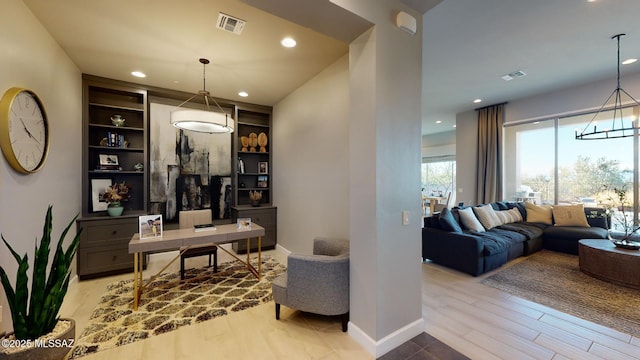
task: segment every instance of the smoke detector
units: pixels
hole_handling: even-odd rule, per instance
[[[526,76],[526,73],[521,70],[518,70],[513,72],[502,76],[501,78],[506,81],[508,81],[521,77]]]
[[[216,26],[218,29],[240,35],[242,32],[246,23],[246,21],[223,13],[219,13]]]

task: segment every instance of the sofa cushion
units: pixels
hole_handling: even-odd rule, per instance
[[[564,205],[554,206],[552,210],[554,222],[554,226],[571,226],[586,227],[590,227],[586,217],[583,204],[577,204],[575,205]]]
[[[477,218],[485,229],[488,230],[494,227],[498,226],[502,224],[500,220],[497,216],[494,209],[491,205],[482,205],[484,206],[474,207],[473,210]]]
[[[544,231],[548,226],[542,224],[536,223],[532,223],[518,222],[516,223],[505,224],[499,227],[501,229],[507,230],[519,233],[525,236],[527,240],[535,239],[541,237]]]
[[[552,225],[552,207],[549,205],[536,205],[529,202],[525,203],[526,215],[526,222],[534,222]]]
[[[516,232],[496,228],[492,228],[491,230],[478,234],[484,241],[483,255],[492,255],[508,251],[508,248],[518,243],[526,242],[526,237],[523,235]]]
[[[460,217],[460,220],[464,228],[471,231],[478,232],[484,232],[485,230],[481,223],[478,220],[472,208],[470,207],[466,208],[457,210]]]
[[[439,215],[439,224],[442,229],[447,231],[454,232],[462,233],[462,229],[454,217],[453,214],[449,208],[444,208]]]
[[[577,243],[579,239],[606,239],[608,236],[608,231],[599,227],[591,227],[587,228],[583,227],[561,226],[560,227],[552,226],[545,229],[543,236],[545,240],[556,241],[569,241]]]

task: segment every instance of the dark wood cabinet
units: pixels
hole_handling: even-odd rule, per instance
[[[273,206],[263,206],[259,207],[243,206],[238,206],[236,207],[232,207],[232,218],[234,222],[239,218],[251,218],[252,222],[257,224],[265,228],[265,234],[261,240],[262,250],[274,249],[277,242],[277,208]],[[246,241],[233,242],[233,250],[239,253],[246,253],[247,250]],[[250,239],[250,251],[252,252],[257,250],[257,239]]]
[[[148,170],[147,91],[132,84],[97,77],[84,74],[83,79],[83,96],[82,215],[77,221],[77,228],[83,227],[83,232],[78,251],[78,274],[81,279],[101,275],[133,270],[133,256],[128,254],[128,243],[134,233],[138,232],[137,221],[139,215],[147,214],[148,198]],[[130,188],[130,196],[128,201],[122,203],[125,209],[123,217],[109,217],[106,211],[106,203],[99,201],[99,196],[109,184],[125,182]],[[111,121],[115,114],[125,119],[123,125],[117,126]]]

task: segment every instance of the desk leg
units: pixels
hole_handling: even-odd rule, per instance
[[[247,261],[246,259],[247,266],[251,267],[250,260],[250,238],[247,238],[247,245],[246,243],[247,251]]]
[[[139,270],[139,253],[134,253],[134,277],[133,298],[133,306],[134,310],[138,310],[139,294],[139,278],[138,274]]]
[[[261,280],[261,236],[258,236],[258,280]]]

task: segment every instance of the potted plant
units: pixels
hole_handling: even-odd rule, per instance
[[[259,206],[260,206],[260,202],[262,198],[262,191],[250,191],[249,193],[249,197],[252,202],[252,206],[256,207]]]
[[[613,232],[613,238],[611,238],[612,233],[610,230],[610,237],[615,246],[628,249],[640,249],[640,243],[631,240],[633,234],[639,230],[640,230],[640,224],[629,218],[626,210],[631,206],[631,204],[627,196],[626,183],[620,187],[608,186],[603,187],[606,192],[608,199],[606,206],[606,212],[622,226],[621,232]]]
[[[72,219],[60,236],[47,278],[52,226],[52,207],[49,206],[46,214],[42,237],[34,252],[32,280],[30,288],[27,286],[29,262],[26,252],[22,257],[9,245],[4,236],[0,236],[18,264],[14,289],[4,268],[0,265],[0,276],[12,317],[13,333],[3,337],[3,345],[0,349],[0,357],[12,359],[61,359],[69,352],[75,337],[75,321],[71,319],[59,319],[58,313],[66,294],[70,276],[70,266],[78,248],[81,230],[78,231],[66,250],[61,247],[66,235],[78,216]]]
[[[105,193],[101,196],[108,204],[107,212],[108,212],[110,216],[118,216],[122,215],[124,208],[121,203],[128,200],[130,187],[123,182],[121,183],[116,183],[106,188]]]

